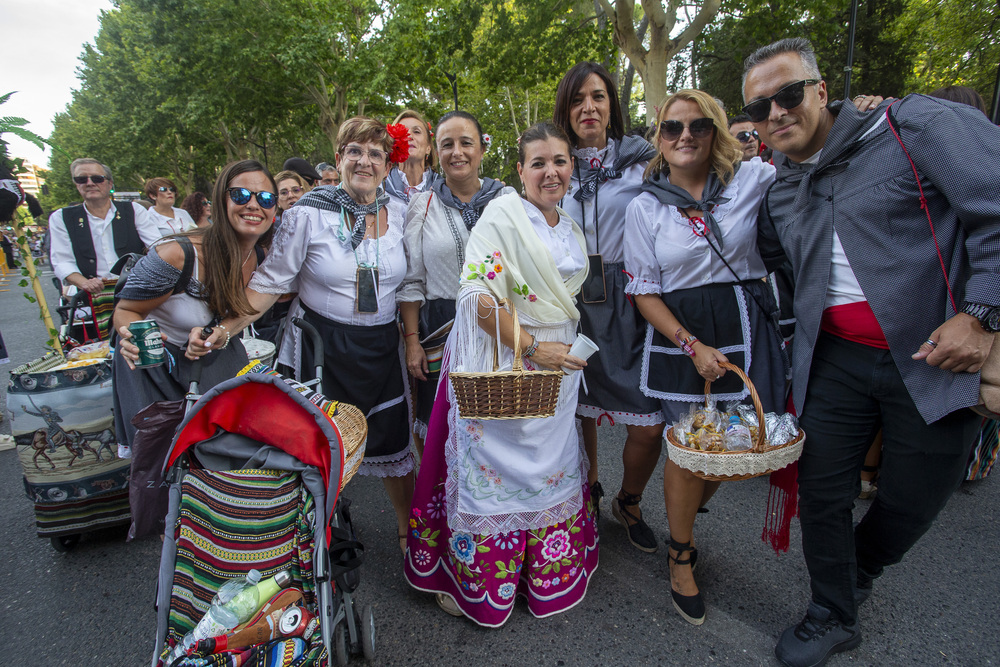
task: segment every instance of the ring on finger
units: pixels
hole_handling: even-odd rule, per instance
[[[929,345],[933,348],[937,348],[938,343],[930,339],[925,340],[925,344]]]

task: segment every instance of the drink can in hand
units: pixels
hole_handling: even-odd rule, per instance
[[[133,321],[128,328],[133,337],[131,342],[138,347],[138,360],[133,364],[138,368],[148,368],[162,365],[165,360],[165,350],[158,324],[152,319]]]

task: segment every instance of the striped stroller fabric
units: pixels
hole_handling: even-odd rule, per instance
[[[216,591],[224,581],[245,574],[251,569],[257,569],[265,579],[286,568],[303,591],[308,607],[315,609],[315,585],[312,576],[314,501],[296,473],[266,470],[214,471],[191,469],[183,479],[179,518],[176,529],[177,550],[167,631],[176,639],[188,632],[206,612]]]

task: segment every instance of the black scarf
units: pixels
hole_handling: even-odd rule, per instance
[[[374,202],[370,204],[360,204],[354,201],[343,187],[319,186],[310,191],[297,201],[293,206],[303,206],[338,212],[343,210],[352,214],[355,220],[351,238],[352,249],[356,249],[364,238],[365,228],[365,218],[367,214],[373,214],[377,216],[379,210],[387,205],[389,201],[389,197],[381,187],[376,192],[376,197]]]
[[[580,187],[573,196],[578,201],[588,200],[593,198],[597,191],[599,184],[622,177],[624,171],[633,165],[651,160],[656,155],[656,150],[645,140],[640,137],[632,136],[627,136],[619,140],[614,161],[614,166],[605,168],[603,165],[596,167],[591,166],[587,161],[576,158],[579,173]],[[608,142],[615,142],[613,138]]]
[[[696,200],[684,189],[676,185],[669,183],[667,173],[660,172],[644,181],[641,187],[642,191],[653,194],[662,204],[674,206],[681,210],[693,208],[703,212],[704,220],[711,233],[715,237],[720,251],[725,247],[720,227],[712,212],[714,206],[728,202],[729,198],[721,196],[726,187],[714,172],[710,172],[705,184],[701,200]],[[740,163],[736,163],[735,170],[739,171]]]
[[[483,179],[482,186],[469,202],[463,202],[456,198],[448,187],[444,178],[435,180],[432,186],[433,191],[439,196],[443,204],[460,211],[464,223],[470,232],[477,222],[484,208],[504,187],[503,183],[487,177]]]

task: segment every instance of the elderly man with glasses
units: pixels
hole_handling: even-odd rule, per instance
[[[993,344],[1000,320],[1000,130],[974,108],[920,95],[885,101],[867,115],[848,102],[830,102],[811,45],[805,39],[785,39],[757,50],[745,62],[743,85],[746,112],[773,153],[777,180],[765,200],[758,226],[760,249],[766,264],[788,257],[794,271],[796,330],[793,351],[793,396],[807,440],[799,464],[800,513],[803,549],[810,576],[812,597],[804,620],[782,633],[775,654],[784,665],[820,665],[833,653],[848,650],[862,642],[857,612],[886,566],[897,564],[929,527],[961,481],[979,417],[967,409],[978,401],[981,368]],[[856,528],[851,509],[860,490],[859,472],[877,430],[882,429],[883,455],[879,493]]]
[[[341,177],[335,165],[325,162],[321,162],[316,166],[316,170],[320,176],[319,185],[331,185],[335,187],[339,185],[341,181]]]
[[[52,213],[49,219],[49,229],[51,237],[50,260],[56,276],[66,285],[71,285],[95,295],[104,289],[104,279],[112,276],[111,269],[120,257],[131,252],[141,252],[161,237],[157,227],[150,219],[145,208],[138,203],[118,202],[112,200],[113,179],[110,168],[96,160],[89,158],[81,158],[71,162],[70,173],[84,203],[63,208]]]

